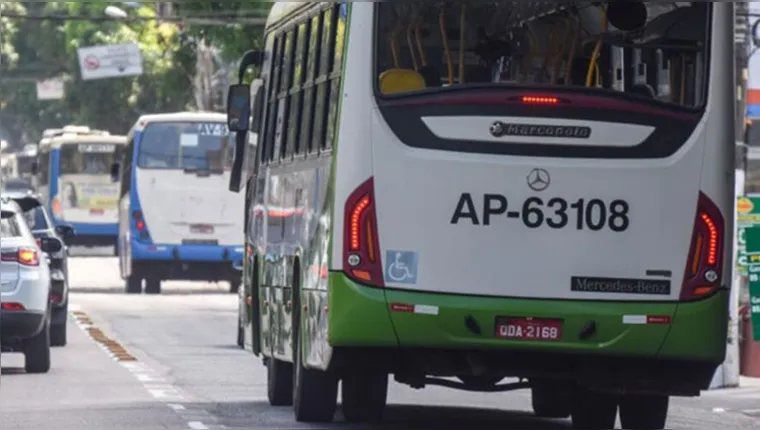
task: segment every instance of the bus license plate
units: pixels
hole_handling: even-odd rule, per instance
[[[212,225],[198,224],[196,225],[191,225],[190,228],[191,233],[204,234],[211,234],[214,232],[214,228]]]
[[[496,337],[511,340],[553,341],[559,341],[562,336],[562,329],[563,321],[556,319],[526,318],[502,317],[497,317],[496,322],[495,331]]]
[[[90,215],[102,215],[104,214],[104,210],[102,209],[92,209],[88,212],[90,212]]]

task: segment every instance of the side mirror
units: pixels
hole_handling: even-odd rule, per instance
[[[75,230],[73,226],[66,224],[56,225],[55,230],[58,235],[65,240],[72,239],[75,235]]]
[[[120,163],[113,163],[112,165],[111,163],[110,171],[111,181],[115,183],[115,182],[119,182],[120,176]]]
[[[257,79],[253,81],[251,86],[253,94],[253,99],[251,121],[250,131],[258,134],[261,130],[261,125],[264,102],[263,80]]]
[[[55,253],[61,251],[63,247],[62,243],[58,240],[54,238],[45,237],[40,239],[40,246],[41,250],[45,253]]]
[[[227,119],[229,130],[236,132],[247,131],[249,127],[250,109],[250,87],[245,84],[236,84],[230,86],[228,91],[227,108]]]

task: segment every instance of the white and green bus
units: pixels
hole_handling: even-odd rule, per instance
[[[249,66],[262,71],[252,100],[246,83],[230,87],[228,124],[238,135],[230,190],[246,187],[246,233],[244,345],[266,361],[271,405],[293,404],[297,421],[332,421],[341,383],[343,416],[350,422],[379,420],[386,404],[389,376],[416,389],[431,385],[486,392],[531,388],[535,414],[542,417],[571,417],[576,429],[614,428],[618,410],[623,428],[664,429],[670,396],[698,396],[708,385],[725,356],[732,237],[734,115],[733,4],[714,2],[275,2],[261,51],[252,51],[241,61],[240,80]],[[253,168],[242,169],[248,131],[259,134]]]

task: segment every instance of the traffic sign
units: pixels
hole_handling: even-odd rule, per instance
[[[143,74],[143,59],[139,46],[135,43],[121,43],[123,44],[105,45],[84,47],[78,48],[78,55],[81,77],[84,80],[88,80],[134,76],[138,76]]]

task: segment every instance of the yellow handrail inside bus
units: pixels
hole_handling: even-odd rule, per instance
[[[600,54],[601,49],[603,42],[601,37],[596,43],[593,53],[591,57],[590,62],[587,73],[586,80],[586,87],[592,87],[593,74],[594,70],[599,70],[598,61]],[[602,35],[608,31],[608,25],[609,27],[607,12],[606,8],[602,7],[601,9],[602,15]],[[599,77],[596,79],[600,79]],[[597,83],[598,86],[598,80]]]
[[[446,59],[448,76],[448,84],[451,86],[454,82],[454,74],[453,61],[447,35],[447,30],[445,21],[446,15],[445,9],[442,6],[439,16],[439,23],[440,31]]]
[[[409,48],[413,66],[414,70],[418,71],[420,70],[420,66],[418,63],[414,44],[412,40],[412,34],[414,30],[414,20],[411,20],[407,28],[406,34],[406,38],[407,44]]]

